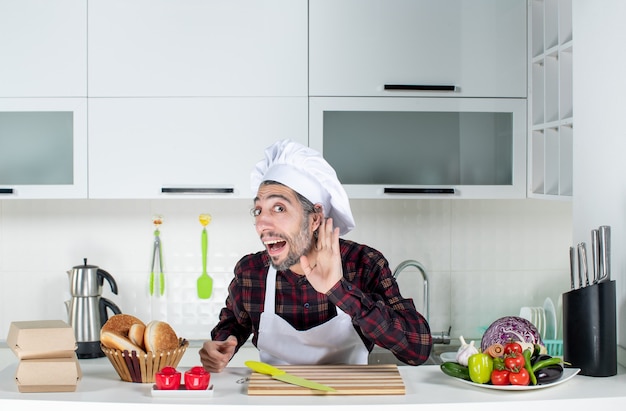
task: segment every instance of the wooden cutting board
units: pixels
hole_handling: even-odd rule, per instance
[[[405,386],[396,364],[386,364],[384,365],[305,365],[301,366],[291,365],[280,366],[279,368],[291,374],[330,386],[337,391],[331,392],[324,392],[290,384],[274,379],[268,375],[252,372],[250,376],[248,388],[248,395],[255,396],[287,396],[312,395],[405,395]]]

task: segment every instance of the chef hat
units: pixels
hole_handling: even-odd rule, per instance
[[[340,234],[344,235],[353,229],[355,225],[347,195],[337,176],[335,171],[319,152],[301,144],[285,139],[275,143],[265,150],[265,158],[257,163],[251,174],[251,191],[256,192],[263,181],[272,180],[286,185],[306,198],[314,204],[322,204],[325,216],[333,219],[334,226],[340,228]]]

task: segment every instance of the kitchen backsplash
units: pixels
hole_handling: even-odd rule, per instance
[[[11,321],[47,319],[68,319],[64,302],[70,297],[67,271],[83,262],[83,258],[109,272],[116,280],[119,291],[116,296],[105,286],[104,295],[126,312],[144,320],[161,319],[171,323],[180,336],[190,339],[207,339],[223,305],[234,265],[242,255],[262,249],[255,232],[250,212],[251,200],[183,200],[0,200],[0,340],[5,340]],[[430,304],[430,323],[433,331],[451,330],[452,337],[477,338],[482,328],[503,315],[517,315],[521,306],[540,306],[548,296],[555,301],[569,286],[568,248],[572,241],[572,212],[570,202],[532,200],[352,200],[357,228],[345,238],[365,243],[383,252],[393,268],[406,259],[415,259],[423,264],[429,276]],[[166,285],[163,297],[150,297],[148,288],[153,242],[152,216],[163,215],[161,230]],[[196,280],[201,273],[199,213],[210,212],[214,218],[208,227],[209,239],[208,272],[215,279],[212,299],[201,300],[196,297]],[[403,294],[414,299],[418,309],[422,309],[422,282],[416,270],[407,268],[398,279]]]

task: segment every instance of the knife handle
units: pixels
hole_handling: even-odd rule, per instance
[[[575,274],[576,268],[575,264],[576,260],[576,252],[574,248],[575,247],[570,246],[569,248],[570,268],[570,272],[571,290],[575,290]]]
[[[600,226],[599,229],[600,258],[600,265],[601,275],[599,276],[599,280],[610,280],[610,247],[611,239],[610,226]]]
[[[600,264],[599,241],[599,230],[594,228],[591,232],[592,255],[593,275],[593,283],[596,284],[600,275]]]
[[[579,279],[578,285],[580,289],[584,286],[583,281],[583,273],[585,272],[587,265],[586,259],[586,255],[584,249],[584,243],[580,242],[577,247],[578,249],[578,269],[579,267],[578,276],[578,281]]]
[[[585,286],[589,286],[589,270],[587,252],[586,243],[583,242],[582,245],[583,259],[583,263]]]

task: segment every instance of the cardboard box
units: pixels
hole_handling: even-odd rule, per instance
[[[19,392],[31,393],[38,392],[68,392],[75,391],[79,381],[82,377],[82,373],[76,355],[72,358],[25,359],[19,361],[15,377]]]
[[[31,321],[11,322],[7,339],[7,344],[19,359],[66,358],[74,358],[77,347],[75,335],[72,327],[64,321],[58,320],[41,320],[37,321]]]

